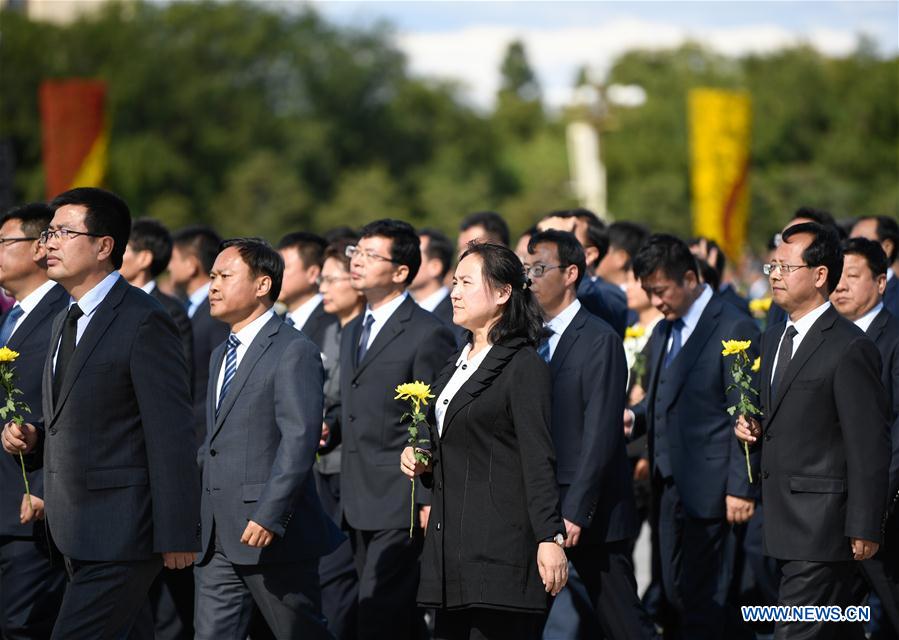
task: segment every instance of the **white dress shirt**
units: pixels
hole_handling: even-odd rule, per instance
[[[876,306],[863,316],[854,321],[854,324],[860,328],[863,332],[867,332],[867,331],[874,320],[883,308],[883,303],[879,302]]]
[[[144,292],[150,295],[154,289],[155,289],[157,285],[155,280],[150,280],[139,288]]]
[[[363,318],[363,328],[367,316],[371,315],[374,321],[371,327],[370,333],[366,349],[370,347],[377,335],[393,314],[405,301],[409,294],[405,291],[403,294],[374,310],[367,306]]]
[[[488,346],[475,356],[470,358],[471,344],[465,346],[456,363],[456,369],[437,399],[435,407],[435,414],[437,422],[438,435],[442,435],[445,417],[449,404],[460,389],[479,367],[493,346]]]
[[[205,284],[193,292],[189,297],[189,304],[187,312],[188,316],[192,318],[198,308],[208,296],[211,285],[211,282]]]
[[[311,315],[323,299],[322,295],[317,293],[309,300],[301,305],[294,311],[288,313],[287,316],[293,321],[295,329],[301,330],[309,319]]]
[[[782,342],[787,329],[791,326],[796,328],[797,333],[793,338],[793,345],[791,359],[794,357],[803,339],[815,322],[831,307],[831,303],[828,301],[808,313],[795,323],[791,320],[788,321],[779,341],[777,349],[775,352],[775,359],[772,365],[772,374],[771,378],[772,382],[776,371],[780,348]]]
[[[576,298],[572,303],[555,317],[544,325],[554,333],[548,338],[549,356],[551,360],[562,335],[582,306]]]
[[[243,358],[252,342],[265,325],[275,314],[274,309],[270,309],[235,334],[240,343],[236,349],[236,364],[238,369]],[[220,400],[221,390],[224,379],[225,369],[225,359],[223,359],[218,376],[216,391],[217,407]],[[224,354],[227,355],[227,346]]]
[[[704,283],[702,292],[690,307],[687,312],[681,319],[684,325],[681,331],[681,349],[685,346],[689,338],[697,326],[702,314],[707,306],[713,295],[712,288],[708,285]],[[666,352],[670,351],[673,340],[673,331],[668,340]]]
[[[118,271],[112,271],[92,289],[83,295],[81,299],[76,302],[70,298],[69,309],[73,305],[79,306],[83,314],[77,321],[76,346],[80,341],[90,322],[97,309],[121,276]],[[57,344],[54,359],[54,372],[58,354],[59,344]],[[60,342],[62,337],[60,334]]]
[[[10,334],[10,338],[21,325],[28,316],[56,284],[54,281],[47,281],[22,299],[22,300],[15,303],[22,309],[22,314],[17,320]]]
[[[438,290],[416,303],[425,310],[433,313],[436,308],[450,293],[449,289],[445,287],[440,287]]]

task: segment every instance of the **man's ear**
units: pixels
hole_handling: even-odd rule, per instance
[[[392,281],[397,284],[405,283],[408,277],[409,273],[409,267],[406,265],[397,265],[393,273],[392,277]]]

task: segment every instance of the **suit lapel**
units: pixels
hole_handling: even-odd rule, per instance
[[[404,323],[408,321],[417,304],[408,296],[404,301],[388,319],[384,325],[379,331],[363,357],[362,361],[357,364],[355,375],[357,377],[391,342],[404,332]],[[354,345],[358,348],[359,339],[361,334],[361,330],[356,334]]]
[[[68,294],[62,286],[57,284],[49,290],[34,309],[29,313],[11,336],[7,346],[12,349],[19,351],[18,347],[23,344],[31,334],[46,318],[48,314],[52,312],[53,307],[60,303],[63,296],[68,296]]]
[[[551,359],[550,364],[550,369],[554,378],[561,368],[569,352],[580,336],[581,331],[586,321],[586,316],[589,312],[582,306],[578,311],[561,336]]]
[[[49,423],[48,417],[52,418],[56,412],[52,389],[52,378],[54,357],[58,346],[67,309],[64,307],[57,314],[53,321],[53,325],[51,331],[51,339],[45,361],[43,373],[42,396],[42,403],[46,422]]]
[[[876,343],[886,328],[890,315],[888,310],[884,307],[873,320],[865,334]]]
[[[210,440],[212,440],[221,428],[228,414],[233,407],[240,392],[250,377],[257,363],[271,345],[273,336],[277,334],[283,324],[281,317],[275,316],[268,321],[250,344],[239,365],[226,395],[215,419],[215,428]],[[219,377],[216,371],[216,382]]]
[[[722,308],[722,303],[719,299],[712,297],[703,311],[695,328],[669,366],[668,379],[671,384],[666,385],[670,392],[664,400],[666,409],[675,400],[686,381],[690,371],[718,326],[718,321]]]

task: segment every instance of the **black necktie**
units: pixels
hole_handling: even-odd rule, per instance
[[[357,350],[357,357],[356,364],[361,363],[368,349],[368,344],[374,319],[373,315],[369,313],[365,318],[362,332]]]
[[[793,338],[798,332],[795,327],[791,325],[786,330],[779,349],[777,358],[777,362],[771,387],[771,397],[772,401],[776,397],[775,395],[781,384],[791,361],[793,353]]]
[[[54,402],[58,399],[67,368],[71,360],[76,347],[77,327],[78,319],[84,315],[83,312],[77,304],[70,306],[64,322],[59,348],[57,355],[53,381],[53,392]]]
[[[685,326],[685,322],[679,318],[673,324],[671,334],[671,346],[664,359],[664,367],[667,368],[678,354],[682,347],[682,331]]]

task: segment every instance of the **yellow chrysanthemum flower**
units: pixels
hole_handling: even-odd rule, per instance
[[[753,372],[758,372],[760,369],[761,364],[761,360],[758,356],[754,361],[752,365],[751,370]]]
[[[724,348],[722,352],[723,356],[735,355],[746,352],[751,345],[751,341],[727,340],[728,341],[721,341]]]
[[[640,325],[636,324],[632,326],[626,328],[625,339],[637,339],[643,337],[645,334],[645,328]]]
[[[397,386],[395,390],[397,394],[394,400],[410,400],[413,404],[414,408],[417,413],[420,409],[420,404],[427,405],[427,400],[435,397],[430,392],[430,386],[417,380],[416,382],[404,383]]]
[[[19,353],[6,347],[2,347],[0,350],[0,363],[6,363],[13,362],[19,357]]]
[[[749,301],[749,308],[752,313],[766,313],[769,311],[772,304],[772,300],[770,297],[766,297]]]

